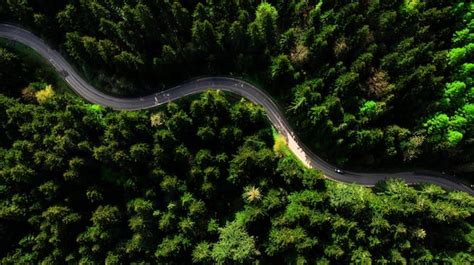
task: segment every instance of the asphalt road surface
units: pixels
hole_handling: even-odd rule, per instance
[[[377,182],[390,178],[397,178],[402,179],[409,184],[430,183],[438,185],[446,189],[464,191],[474,196],[474,191],[454,177],[432,172],[419,173],[413,172],[383,173],[367,173],[346,171],[342,174],[335,172],[336,167],[326,162],[309,150],[295,134],[280,109],[274,102],[270,96],[260,89],[245,81],[237,78],[215,76],[193,79],[182,84],[158,93],[142,97],[132,98],[118,98],[103,93],[86,82],[58,52],[48,46],[44,41],[28,31],[19,27],[7,24],[0,24],[0,37],[19,42],[32,48],[42,56],[59,72],[74,91],[88,101],[97,104],[119,110],[139,110],[152,108],[189,95],[199,93],[211,89],[218,89],[224,91],[231,92],[246,98],[256,104],[260,105],[264,108],[269,119],[274,126],[286,139],[289,147],[300,160],[307,166],[321,170],[327,178],[344,183],[354,183],[366,186],[374,186]]]

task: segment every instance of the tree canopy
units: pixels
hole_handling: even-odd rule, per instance
[[[0,264],[7,264],[307,264],[393,264],[474,264],[474,198],[463,192],[449,192],[434,185],[409,186],[400,180],[381,181],[373,189],[327,181],[321,172],[303,167],[286,149],[283,137],[274,134],[263,110],[244,99],[230,97],[222,91],[209,91],[151,110],[118,112],[85,102],[68,91],[53,70],[22,45],[2,40],[0,50]],[[305,142],[324,156],[342,165],[433,164],[472,170],[474,114],[472,4],[465,1],[314,1],[295,0],[255,1],[186,1],[94,0],[90,1],[0,1],[0,18],[20,23],[44,38],[68,57],[89,81],[107,92],[123,95],[146,93],[199,74],[230,74],[246,76],[266,88],[278,101]]]
[[[50,2],[26,1],[3,1],[0,5],[0,18],[20,23],[57,46],[77,67],[89,81],[107,92],[122,95],[133,95],[151,93],[194,76],[221,74],[243,76],[261,85],[279,100],[290,120],[306,143],[325,158],[342,166],[394,166],[404,164],[445,169],[473,168],[472,104],[472,50],[472,4],[465,1],[353,1],[349,3],[338,1],[275,0],[269,1],[120,1],[95,0]],[[0,50],[0,64],[16,60],[6,51]],[[450,120],[439,128],[440,115],[446,115]],[[4,76],[14,73],[17,69],[7,69]]]
[[[118,112],[84,103],[74,95],[54,94],[45,101],[32,101],[0,96],[1,131],[0,164],[0,264],[34,263],[102,263],[113,264],[134,263],[203,264],[254,263],[304,263],[316,261],[323,263],[472,263],[472,215],[474,211],[474,198],[465,193],[445,191],[436,186],[428,185],[413,188],[400,181],[381,182],[373,191],[364,187],[336,183],[324,180],[320,172],[302,167],[289,153],[275,153],[271,130],[262,109],[244,100],[229,100],[223,92],[213,91],[150,111]]]

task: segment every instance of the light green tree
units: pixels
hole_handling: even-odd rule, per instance
[[[213,259],[217,264],[236,263],[246,263],[250,262],[255,258],[257,251],[255,244],[255,239],[246,232],[245,228],[236,222],[227,223],[225,227],[219,229],[219,241],[213,246],[211,255]]]

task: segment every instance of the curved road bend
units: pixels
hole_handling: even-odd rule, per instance
[[[270,121],[275,127],[287,140],[288,146],[294,153],[306,166],[319,169],[330,179],[346,183],[354,183],[366,186],[373,186],[379,181],[389,178],[401,178],[409,184],[426,183],[432,183],[447,189],[463,191],[474,196],[474,191],[468,187],[460,183],[453,177],[445,178],[431,176],[427,174],[417,174],[413,172],[385,173],[368,173],[346,172],[340,175],[334,171],[335,167],[323,160],[306,147],[294,133],[284,115],[268,94],[243,80],[227,77],[206,77],[192,80],[164,91],[143,97],[133,98],[118,98],[105,94],[88,84],[58,52],[50,48],[44,41],[28,31],[19,27],[7,24],[0,24],[0,37],[16,41],[28,46],[33,49],[46,59],[56,70],[62,74],[65,80],[75,92],[90,102],[118,110],[138,110],[152,108],[189,95],[199,93],[209,89],[218,89],[234,93],[246,98],[256,104],[263,106]]]

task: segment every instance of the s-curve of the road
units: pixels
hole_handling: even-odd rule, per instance
[[[86,82],[63,57],[60,53],[51,48],[41,39],[30,32],[20,27],[8,24],[0,24],[0,37],[19,42],[30,47],[42,56],[59,72],[74,91],[88,101],[97,104],[119,110],[138,110],[152,108],[189,95],[199,93],[211,89],[216,89],[234,93],[246,98],[256,104],[260,105],[264,108],[269,119],[273,125],[286,139],[289,147],[294,153],[306,166],[321,170],[327,178],[346,183],[354,183],[366,186],[374,186],[377,182],[390,178],[397,178],[402,179],[409,184],[428,183],[436,184],[446,189],[464,191],[474,196],[474,190],[461,183],[454,177],[447,176],[443,177],[438,177],[431,175],[412,172],[384,173],[367,173],[347,171],[341,174],[335,172],[336,167],[326,162],[312,152],[299,140],[282,112],[269,95],[260,89],[245,81],[237,78],[214,76],[194,79],[158,93],[142,97],[130,98],[118,98],[103,93]]]

